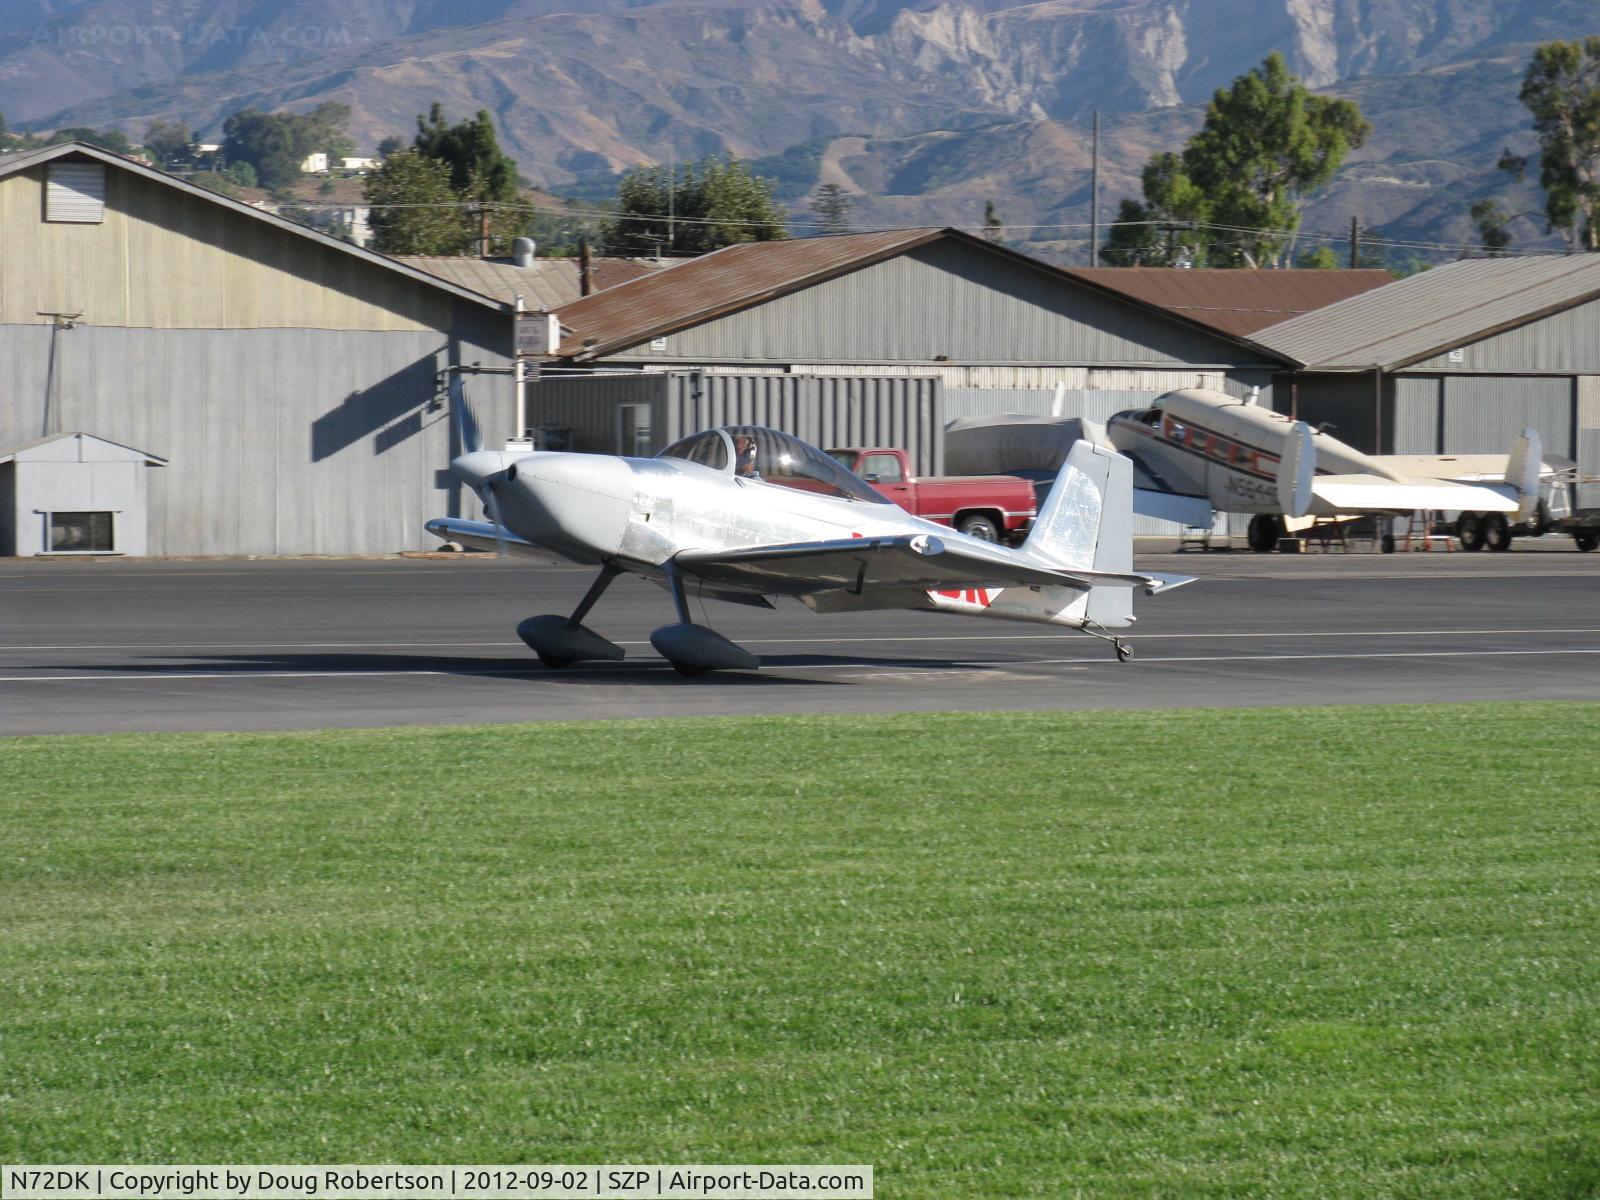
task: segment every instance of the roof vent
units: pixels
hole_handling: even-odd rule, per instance
[[[513,241],[513,256],[514,264],[520,268],[532,268],[535,264],[536,243],[532,238],[520,237]]]

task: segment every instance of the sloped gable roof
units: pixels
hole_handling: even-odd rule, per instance
[[[254,220],[261,221],[311,241],[490,309],[504,311],[508,306],[488,296],[445,280],[390,257],[355,245],[285,218],[211,191],[156,169],[142,162],[80,142],[71,142],[0,156],[0,180],[33,167],[65,158],[91,160],[151,180]]]
[[[1600,297],[1600,254],[1472,259],[1447,264],[1263,330],[1257,340],[1309,369],[1335,371],[1399,368]]]

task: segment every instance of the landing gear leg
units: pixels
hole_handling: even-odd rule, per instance
[[[622,649],[583,625],[582,621],[622,570],[607,563],[570,616],[545,615],[528,618],[518,625],[517,634],[537,655],[543,665],[551,669],[562,669],[581,659],[621,660],[625,655]]]
[[[683,581],[674,564],[669,562],[665,570],[679,622],[656,630],[650,635],[651,644],[683,677],[695,678],[717,669],[757,669],[760,665],[759,658],[711,629],[692,623]]]

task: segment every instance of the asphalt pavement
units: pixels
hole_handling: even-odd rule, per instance
[[[1108,645],[1075,633],[1008,622],[912,613],[818,616],[789,601],[773,613],[707,601],[702,619],[762,657],[762,670],[683,680],[648,646],[649,631],[674,619],[666,592],[629,576],[615,583],[587,622],[626,648],[626,661],[546,671],[513,635],[520,618],[571,611],[593,573],[482,557],[360,560],[0,561],[0,734],[309,728],[740,714],[1292,705],[1500,700],[1600,700],[1600,554],[1578,554],[1569,541],[1496,554],[1140,555],[1139,569],[1194,574],[1200,581],[1168,596],[1136,600],[1135,660],[1119,665]]]

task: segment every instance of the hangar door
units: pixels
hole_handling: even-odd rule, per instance
[[[1497,377],[1445,376],[1442,382],[1443,438],[1442,453],[1485,453],[1506,452],[1525,426],[1538,429],[1545,450],[1563,456],[1575,456],[1573,421],[1574,393],[1571,376]]]

